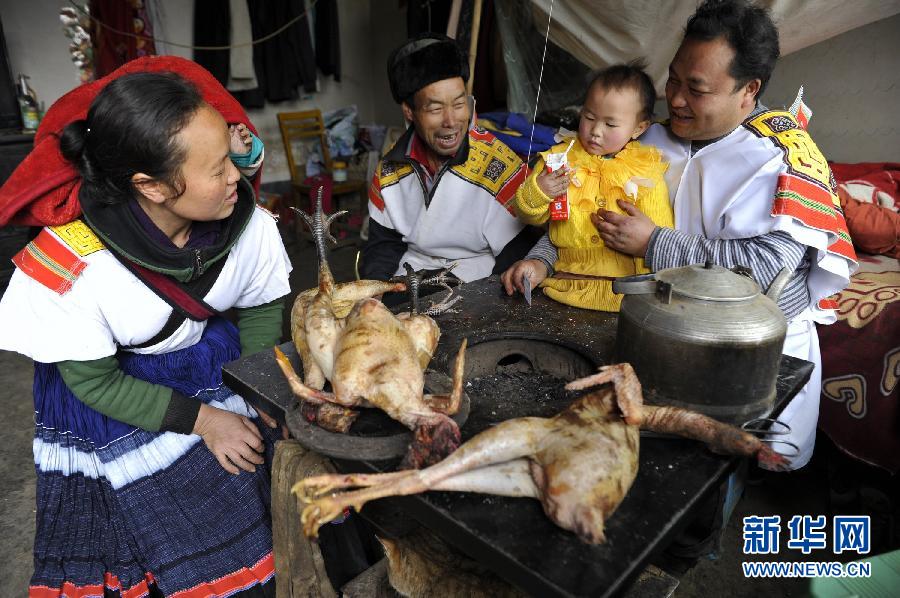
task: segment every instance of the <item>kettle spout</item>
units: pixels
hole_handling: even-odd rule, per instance
[[[788,267],[784,267],[771,283],[765,294],[769,298],[776,303],[789,279],[792,272]]]

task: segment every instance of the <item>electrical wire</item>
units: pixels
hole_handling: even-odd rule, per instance
[[[284,25],[273,32],[255,40],[239,44],[219,46],[199,46],[167,41],[150,36],[141,35],[129,32],[119,30],[101,21],[87,11],[73,0],[69,0],[69,3],[77,10],[99,26],[117,34],[143,40],[156,42],[177,47],[198,50],[225,50],[250,46],[263,43],[277,36],[305,17],[317,2],[319,0],[310,0],[309,8],[304,10],[301,14],[289,21]]]
[[[526,161],[526,172],[530,163],[533,138],[535,127],[535,122],[537,113],[544,67],[549,36],[549,32],[552,16],[554,0],[550,0],[550,6],[548,15],[548,19],[543,50],[542,59],[536,96],[530,137]]]

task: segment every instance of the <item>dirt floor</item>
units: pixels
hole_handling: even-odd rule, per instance
[[[821,441],[811,464],[796,473],[764,475],[746,488],[725,531],[717,558],[713,560],[704,558],[682,575],[674,596],[688,598],[707,598],[711,596],[803,596],[808,594],[808,583],[802,580],[746,579],[739,564],[747,558],[742,554],[742,517],[750,515],[780,515],[783,527],[791,515],[831,515],[836,512],[851,514],[872,514],[873,521],[873,554],[897,548],[900,544],[900,526],[897,522],[896,481],[837,455],[827,441]],[[30,360],[15,354],[0,351],[0,409],[6,422],[4,440],[0,445],[0,487],[4,488],[0,518],[0,574],[0,596],[25,596],[32,569],[31,549],[34,533],[35,474],[32,456],[33,414],[31,391],[33,369]],[[287,247],[293,263],[292,289],[306,289],[316,284],[315,256],[311,245],[303,242],[288,242]],[[331,259],[336,279],[352,280],[357,248],[351,246],[333,251]],[[789,555],[783,552],[776,560],[832,560],[832,554],[805,558],[796,550]]]

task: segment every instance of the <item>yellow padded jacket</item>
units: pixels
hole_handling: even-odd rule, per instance
[[[602,208],[618,213],[624,213],[617,203],[619,199],[632,202],[658,226],[674,227],[673,213],[663,175],[668,166],[656,148],[631,141],[613,157],[595,156],[587,153],[577,139],[567,155],[569,167],[574,170],[580,186],[571,183],[568,188],[569,218],[565,221],[551,221],[549,228],[550,239],[560,252],[555,267],[557,273],[613,278],[649,272],[642,258],[631,257],[606,247],[590,219],[590,214]],[[603,279],[571,279],[551,277],[542,282],[545,294],[557,301],[578,307],[604,311],[618,312],[622,297],[612,292],[612,281]],[[516,204],[519,218],[527,224],[543,224],[549,220],[549,206],[552,199],[544,194],[537,185],[536,178],[544,169],[544,158],[547,152],[563,152],[569,143],[563,142],[542,153],[533,171],[517,191]],[[636,201],[625,194],[625,184],[635,177],[650,179],[652,187],[639,185]]]

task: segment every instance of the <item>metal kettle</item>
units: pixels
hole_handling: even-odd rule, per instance
[[[700,412],[725,422],[737,424],[768,415],[774,406],[776,381],[788,324],[776,301],[792,273],[785,267],[763,294],[748,269],[740,266],[730,269],[709,262],[689,266],[662,270],[653,274],[620,278],[613,282],[613,291],[624,295],[619,314],[616,344],[617,360],[631,363],[639,377],[647,404],[672,405]]]

